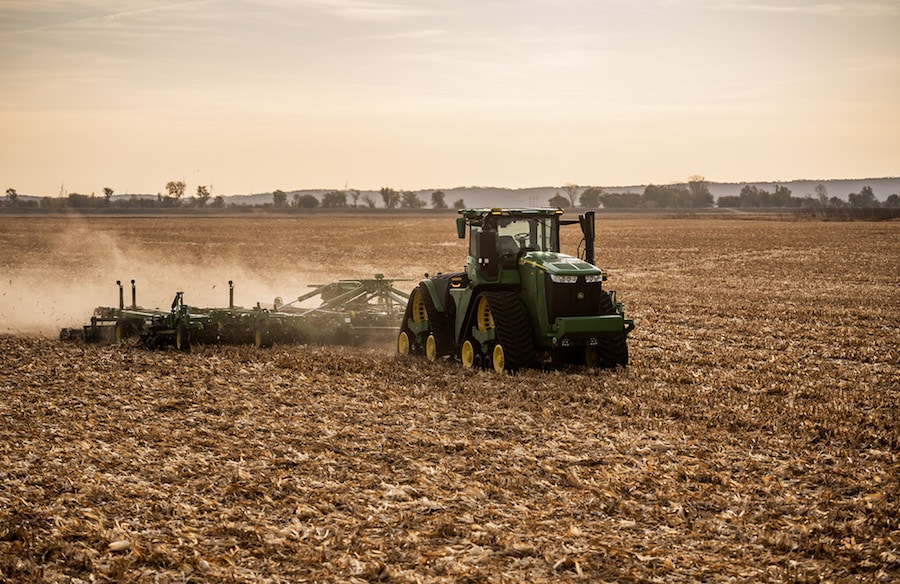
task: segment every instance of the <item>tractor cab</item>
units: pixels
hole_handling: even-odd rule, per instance
[[[581,216],[578,221],[561,221],[560,216],[564,213],[560,208],[493,209],[468,209],[460,211],[461,217],[457,218],[457,231],[460,238],[466,238],[466,227],[469,227],[469,249],[467,271],[469,279],[495,281],[500,277],[502,281],[515,275],[507,269],[508,276],[501,275],[501,267],[514,270],[525,255],[536,251],[535,257],[545,257],[549,254],[560,254],[560,225],[580,223],[584,232],[585,254],[584,261],[593,263],[593,211]]]

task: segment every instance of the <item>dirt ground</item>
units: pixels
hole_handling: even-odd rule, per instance
[[[630,366],[619,370],[530,371],[509,375],[396,357],[392,347],[195,347],[191,353],[149,352],[131,342],[103,347],[55,340],[58,327],[84,324],[95,306],[117,302],[116,280],[137,279],[140,304],[166,307],[177,289],[195,306],[227,304],[227,280],[235,280],[240,304],[303,293],[307,284],[382,273],[414,283],[424,272],[459,271],[466,251],[448,215],[179,218],[0,217],[0,582],[655,582],[892,582],[900,576],[900,223],[797,222],[766,219],[623,217],[599,220],[598,260],[638,327],[629,338]],[[571,250],[579,239],[572,233],[563,242]]]

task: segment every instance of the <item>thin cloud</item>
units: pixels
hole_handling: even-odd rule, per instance
[[[780,1],[771,3],[751,2],[734,2],[723,4],[715,2],[707,4],[711,7],[730,10],[754,12],[819,15],[828,16],[890,16],[900,14],[900,6],[894,3],[878,2],[851,3],[803,2],[788,3]]]
[[[402,4],[377,2],[365,0],[307,0],[305,4],[320,7],[333,15],[350,20],[361,21],[393,21],[406,19],[423,14],[423,10]]]

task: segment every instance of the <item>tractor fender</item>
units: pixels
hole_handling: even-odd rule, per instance
[[[427,278],[421,282],[427,289],[436,310],[440,312],[451,312],[455,310],[452,299],[450,295],[450,290],[454,285],[458,286],[460,281],[465,277],[465,273],[443,274]]]
[[[419,286],[424,286],[430,296],[436,310],[440,312],[445,312],[446,310],[443,300],[433,279],[429,278],[421,281]]]

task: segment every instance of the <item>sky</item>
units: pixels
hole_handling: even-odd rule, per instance
[[[698,174],[715,183],[900,176],[900,0],[819,1],[815,0],[211,0],[1,0],[0,9],[0,180],[21,195],[55,196],[73,193],[157,194],[171,180],[185,181],[189,195],[204,184],[215,196],[313,188],[376,190],[382,187],[413,190],[475,186],[520,188],[569,184],[607,186],[667,184]]]

